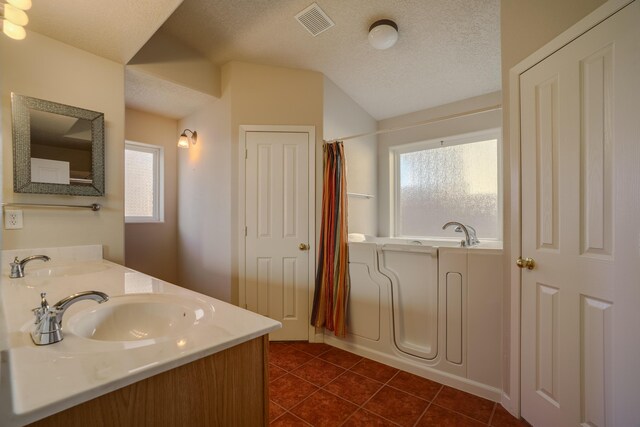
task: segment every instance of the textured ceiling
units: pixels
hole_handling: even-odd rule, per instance
[[[125,102],[127,107],[144,111],[175,119],[180,119],[192,113],[200,107],[214,100],[213,96],[206,94],[149,74],[131,67],[126,67],[125,78]]]
[[[183,0],[66,0],[34,0],[32,9],[27,12],[31,20],[26,30],[31,30],[68,44],[123,64],[127,63],[157,30]]]
[[[238,60],[320,71],[333,81],[376,119],[382,119],[500,90],[500,63],[499,0],[317,0],[318,4],[337,25],[314,38],[293,17],[313,0],[185,0],[160,29],[207,56],[217,66],[231,60]],[[367,43],[367,32],[371,23],[380,18],[394,19],[399,27],[399,40],[393,48],[382,52],[374,49]]]

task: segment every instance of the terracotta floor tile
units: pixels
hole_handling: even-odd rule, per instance
[[[323,390],[320,390],[309,397],[298,405],[291,409],[292,413],[316,427],[332,427],[341,425],[348,417],[358,409],[357,406]]]
[[[387,384],[391,386],[426,400],[431,401],[442,387],[442,384],[420,377],[404,371],[400,371],[396,376],[391,379]]]
[[[300,377],[318,386],[323,386],[330,382],[340,375],[346,370],[330,363],[317,358],[315,358],[304,364],[291,372],[291,373]]]
[[[269,420],[270,422],[274,420],[286,412],[286,410],[271,400],[270,399],[269,406]]]
[[[520,420],[511,415],[501,404],[497,404],[494,413],[492,420],[490,425],[496,427],[527,427],[531,425],[524,420]]]
[[[326,352],[319,356],[321,359],[325,360],[342,367],[343,369],[348,369],[352,367],[362,359],[362,357],[346,351],[337,348],[333,348],[327,352]]]
[[[269,345],[269,349],[270,353],[274,353],[286,348],[290,345],[284,342],[270,342]]]
[[[398,371],[398,369],[373,361],[369,359],[363,359],[350,369],[354,372],[363,375],[380,382],[386,382],[395,375]]]
[[[317,387],[304,380],[289,374],[287,374],[270,383],[270,399],[287,410],[296,405],[318,389]]]
[[[358,409],[343,425],[343,427],[393,427],[398,425],[391,422],[363,409]]]
[[[454,412],[436,405],[432,404],[427,410],[423,417],[419,421],[416,425],[416,427],[481,427],[487,425],[478,421],[456,412]]]
[[[429,404],[429,402],[393,388],[385,386],[370,400],[364,405],[364,409],[368,410],[386,418],[403,426],[412,426],[420,417]]]
[[[348,371],[330,383],[325,386],[324,389],[358,405],[362,405],[381,388],[383,384],[355,373]]]
[[[445,408],[458,412],[473,418],[486,424],[489,422],[495,403],[485,399],[444,385],[434,401],[434,403]]]
[[[286,371],[270,363],[269,366],[269,381],[271,382],[279,378],[287,373]]]
[[[291,414],[292,413],[288,413],[288,412],[278,418],[274,421],[270,423],[270,426],[275,427],[306,427],[310,426],[309,424]]]
[[[317,356],[328,351],[332,349],[333,347],[323,343],[312,343],[301,341],[297,342],[293,342],[289,345],[294,349],[308,353],[314,356]]]
[[[302,352],[290,347],[278,351],[274,353],[270,360],[271,363],[279,367],[288,371],[295,369],[315,357],[307,353]]]

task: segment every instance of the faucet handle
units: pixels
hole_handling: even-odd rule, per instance
[[[42,292],[40,295],[41,299],[41,308],[45,308],[48,309],[49,307],[48,303],[46,299],[46,292]]]
[[[41,296],[41,300],[40,307],[35,307],[37,308],[32,309],[32,311],[35,315],[36,318],[35,321],[36,324],[40,322],[43,316],[49,311],[49,307],[48,303],[46,299],[46,292],[43,292],[39,295]]]
[[[19,278],[23,277],[22,270],[22,265],[21,267],[20,261],[16,255],[13,262],[10,262],[10,270],[11,268],[10,274],[10,278]]]

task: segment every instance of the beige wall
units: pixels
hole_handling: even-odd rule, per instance
[[[501,127],[501,112],[497,110],[444,121],[400,131],[386,133],[378,135],[378,215],[379,219],[378,232],[380,236],[390,236],[391,230],[391,221],[390,216],[391,210],[389,169],[389,149],[394,146],[415,142],[426,141],[442,137],[447,137]],[[497,105],[501,103],[501,92],[494,92],[441,106],[378,121],[378,129],[386,129],[407,126],[431,119]]]
[[[238,176],[238,155],[239,129],[240,125],[305,125],[316,126],[316,230],[319,230],[319,223],[321,203],[321,178],[323,126],[323,75],[318,72],[238,62],[233,61],[223,67],[223,85],[226,80],[231,95],[232,175],[232,220],[231,224],[232,236],[232,271],[238,272],[238,243],[237,238],[238,220],[241,214],[237,212]],[[232,280],[231,302],[238,303],[238,294],[237,275]]]
[[[240,125],[312,125],[316,127],[317,145],[316,156],[321,149],[322,129],[322,104],[323,78],[321,73],[238,62],[231,62],[222,67],[221,98],[180,121],[179,128],[187,127],[198,131],[199,141],[197,146],[179,154],[179,282],[182,286],[238,304],[237,272],[238,264],[238,248],[237,233],[240,214],[237,210],[238,198],[238,146]]]
[[[3,249],[78,245],[87,244],[103,244],[105,258],[120,263],[124,263],[123,176],[124,111],[124,66],[30,31],[25,40],[17,42],[6,37],[0,37],[0,73],[2,77],[1,99],[2,115],[3,202],[55,203],[78,204],[100,203],[103,207],[101,211],[62,209],[23,209],[24,219],[24,228],[20,230],[3,230]],[[102,112],[105,116],[106,195],[102,197],[85,197],[21,194],[13,193],[13,183],[10,92]]]
[[[327,140],[377,131],[377,121],[328,78],[324,77],[323,127],[324,139]],[[347,167],[347,182],[348,192],[377,195],[377,136],[368,136],[345,141],[344,145]],[[353,197],[348,198],[348,228],[350,233],[360,233],[372,235],[376,235],[378,218],[377,211],[377,198],[366,199]]]
[[[510,347],[509,335],[510,273],[511,264],[519,254],[519,248],[510,248],[510,211],[511,171],[509,163],[511,144],[516,143],[509,140],[509,99],[510,95],[509,80],[509,70],[519,62],[527,57],[604,3],[604,0],[501,0],[501,33],[503,121],[503,167],[504,181],[504,231],[505,251],[504,274],[505,290],[503,294],[504,331],[503,360],[503,389],[506,395],[510,395],[510,364],[508,352]]]
[[[180,285],[201,293],[230,302],[231,288],[231,150],[229,92],[224,89],[221,99],[212,102],[179,122],[179,129],[189,128],[198,132],[198,142],[188,150],[178,150],[178,281]]]
[[[145,143],[164,147],[164,223],[131,223],[125,224],[125,265],[131,268],[172,283],[178,283],[177,264],[178,243],[177,235],[177,141],[180,131],[176,120],[163,117],[131,109],[125,109],[125,138],[129,141]]]

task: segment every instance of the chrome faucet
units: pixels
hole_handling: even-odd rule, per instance
[[[10,274],[10,278],[24,278],[24,269],[26,264],[31,261],[36,260],[42,260],[46,262],[50,261],[50,257],[43,255],[35,255],[24,258],[21,262],[16,256],[14,261],[10,263],[11,270]]]
[[[477,237],[477,233],[475,228],[469,225],[466,225],[466,227],[470,236],[471,244],[472,246],[480,243],[479,239]],[[459,232],[463,231],[459,228],[461,227],[457,227],[454,231]]]
[[[108,301],[109,297],[104,293],[97,291],[86,291],[71,295],[61,300],[52,307],[49,307],[46,297],[46,293],[41,293],[41,302],[40,307],[33,309],[35,316],[35,327],[31,334],[33,342],[37,345],[46,345],[56,343],[63,339],[62,328],[62,321],[65,311],[73,304],[79,301],[90,299],[100,303]]]
[[[451,226],[456,226],[456,229],[453,231],[460,232],[464,232],[465,236],[465,240],[462,240],[460,244],[463,247],[467,246],[471,246],[475,243],[472,243],[472,239],[471,239],[469,231],[465,225],[459,222],[451,221],[443,225],[442,229],[444,230]]]

